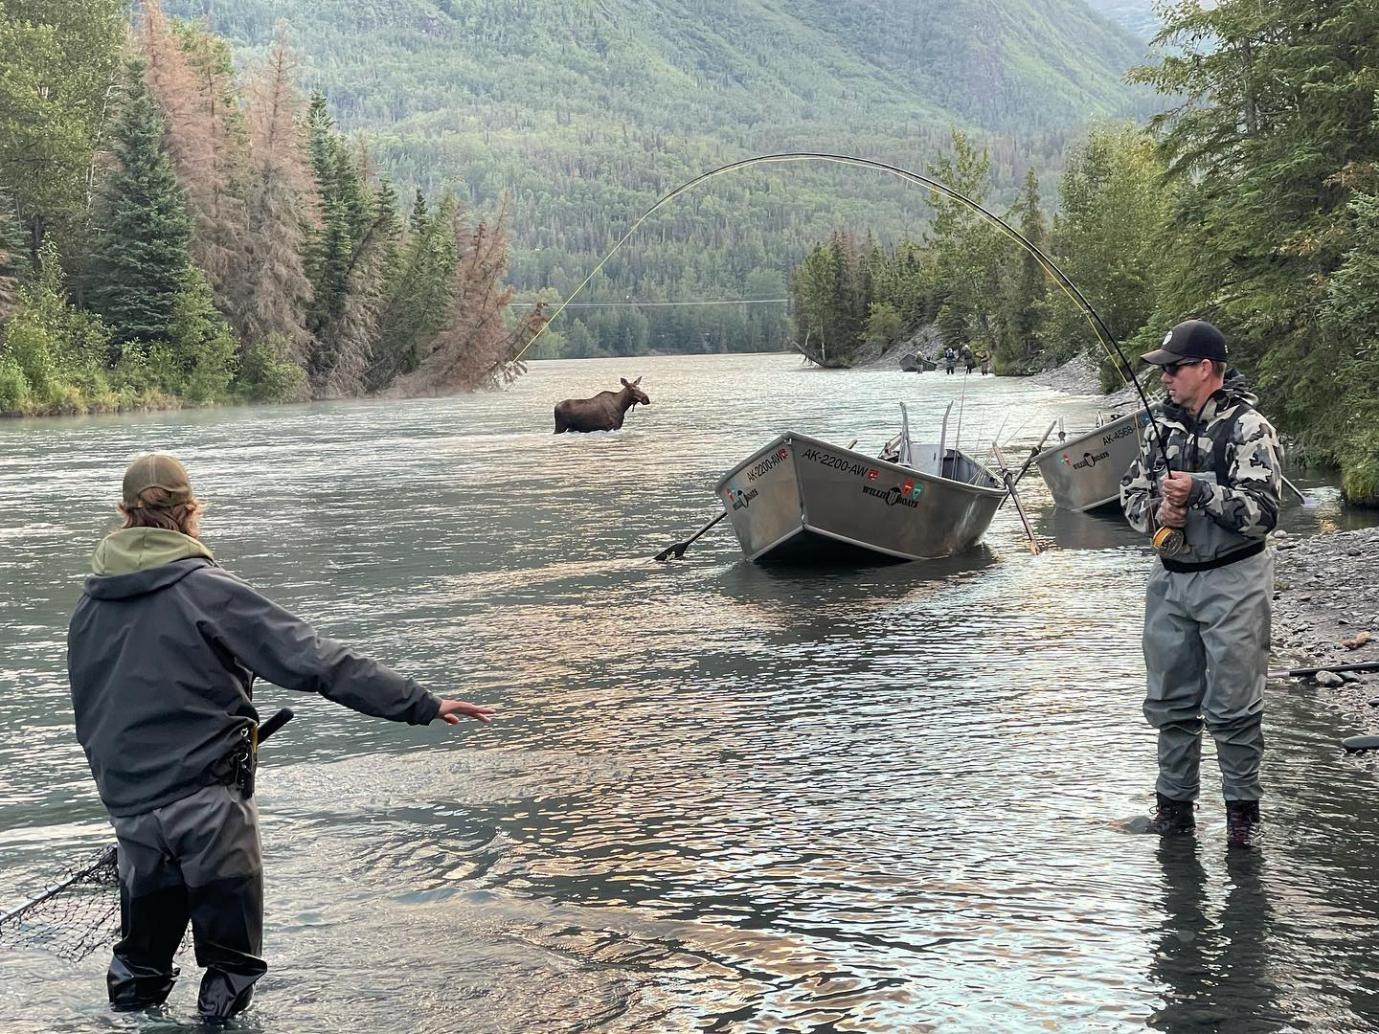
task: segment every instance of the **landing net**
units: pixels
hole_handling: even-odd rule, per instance
[[[36,947],[70,961],[78,961],[103,948],[110,947],[118,937],[120,914],[116,849],[110,846],[67,867],[54,883],[23,904],[0,915],[0,951]]]

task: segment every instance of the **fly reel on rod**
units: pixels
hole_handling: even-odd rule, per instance
[[[1151,543],[1157,555],[1163,558],[1173,558],[1189,549],[1185,527],[1160,524],[1153,533]],[[1168,473],[1167,463],[1160,463],[1150,475],[1152,482],[1161,486]]]
[[[1158,556],[1171,558],[1183,552],[1188,548],[1184,529],[1179,527],[1160,526],[1155,532],[1152,538],[1152,545]]]

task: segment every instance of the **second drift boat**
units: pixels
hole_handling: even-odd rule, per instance
[[[1077,512],[1087,512],[1119,505],[1120,480],[1138,455],[1140,444],[1137,429],[1148,420],[1142,412],[1110,420],[1093,430],[1040,452],[1033,459],[1049,489],[1056,507]]]
[[[764,562],[800,562],[857,559],[921,560],[946,557],[974,545],[985,533],[1006,492],[993,474],[966,454],[943,445],[910,445],[906,419],[901,433],[888,444],[880,459],[789,430],[738,464],[716,486],[743,551],[750,560]]]

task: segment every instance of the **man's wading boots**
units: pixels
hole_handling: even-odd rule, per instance
[[[1194,802],[1173,800],[1160,793],[1156,793],[1156,808],[1154,817],[1149,822],[1146,832],[1162,835],[1170,835],[1191,833],[1195,829]]]
[[[1258,839],[1260,820],[1259,801],[1226,801],[1227,816],[1228,848],[1235,849],[1250,849]]]

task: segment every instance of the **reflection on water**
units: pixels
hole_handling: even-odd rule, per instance
[[[1120,831],[1151,799],[1154,743],[1139,714],[1143,546],[1118,520],[1058,513],[1034,475],[1021,484],[1037,533],[1053,548],[1032,557],[1012,507],[1000,511],[982,548],[950,561],[810,571],[749,566],[722,525],[670,565],[648,559],[713,515],[712,483],[735,462],[787,427],[874,451],[892,434],[904,399],[917,437],[935,437],[947,401],[963,406],[963,446],[977,455],[995,435],[1026,449],[1054,416],[1089,420],[1087,404],[1014,381],[806,370],[788,356],[542,363],[505,393],[402,403],[359,403],[0,425],[0,909],[71,855],[109,838],[70,724],[61,665],[65,624],[91,544],[108,525],[119,474],[132,452],[156,446],[181,453],[210,504],[205,534],[225,564],[338,636],[358,642],[435,687],[498,703],[503,717],[492,729],[408,729],[263,685],[265,707],[291,703],[301,716],[267,748],[262,784],[271,967],[250,1030],[1036,1030],[1365,1029],[1379,1004],[1376,797],[1368,763],[1335,755],[1332,732],[1304,695],[1270,700],[1266,853],[1242,870],[1226,860],[1220,803],[1204,799],[1197,838],[1166,844]],[[102,1003],[102,959],[59,968],[41,955],[0,955],[0,1030],[172,1029],[192,1011],[194,980],[176,991],[170,1021],[108,1016]],[[550,405],[641,374],[655,402],[615,434],[551,436]]]

